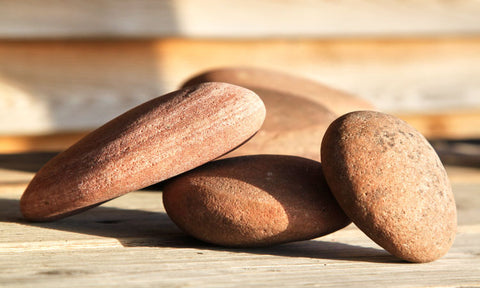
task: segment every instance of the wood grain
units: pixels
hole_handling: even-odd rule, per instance
[[[478,34],[480,30],[478,18],[480,11],[480,3],[474,0],[452,1],[433,0],[421,1],[359,1],[351,0],[335,2],[325,0],[317,1],[302,0],[298,1],[274,1],[235,0],[226,5],[220,0],[166,0],[162,1],[144,0],[129,0],[125,1],[103,0],[90,1],[72,0],[65,1],[44,0],[40,6],[35,0],[1,0],[0,5],[0,37],[5,39],[72,38],[91,38],[162,37],[169,36],[237,38],[292,37],[333,37],[412,36],[465,35]]]
[[[108,287],[120,285],[124,287],[183,287],[187,286],[204,287],[256,287],[263,286],[290,287],[294,286],[363,287],[480,287],[480,205],[479,183],[468,182],[454,182],[454,189],[459,211],[459,227],[455,244],[446,256],[435,262],[420,265],[404,263],[389,255],[353,225],[322,238],[259,249],[228,249],[199,242],[185,235],[169,220],[162,206],[160,191],[139,191],[130,193],[84,213],[56,222],[44,224],[32,224],[21,219],[18,209],[18,200],[26,184],[13,186],[0,185],[0,272],[0,286],[5,287]]]
[[[176,89],[191,76],[207,69],[229,66],[249,66],[269,68],[310,78],[370,100],[383,111],[406,114],[415,114],[480,108],[480,37],[466,38],[321,40],[315,39],[224,40],[174,39],[123,41],[0,41],[0,134],[9,136],[44,134],[66,131],[86,130],[95,128],[132,107],[153,98]]]

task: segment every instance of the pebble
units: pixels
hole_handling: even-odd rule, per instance
[[[320,153],[319,149],[324,133],[332,121],[345,112],[361,109],[374,109],[371,104],[362,99],[334,89],[312,80],[272,70],[257,68],[235,67],[210,70],[193,77],[185,83],[183,87],[207,81],[216,81],[229,83],[242,86],[252,90],[264,101],[267,111],[267,115],[264,124],[257,134],[247,143],[225,156],[230,157],[245,155],[268,154],[275,154],[292,155],[320,161]]]
[[[53,220],[77,213],[134,190],[142,188],[169,178],[201,165],[222,155],[238,146],[256,133],[263,123],[265,115],[265,107],[260,98],[251,91],[241,87],[224,83],[204,83],[179,90],[154,99],[130,110],[89,134],[71,147],[48,162],[35,176],[26,189],[20,201],[21,211],[26,219],[34,221],[44,221]]]
[[[372,103],[366,100],[343,91],[338,90],[313,80],[287,73],[267,69],[248,67],[228,67],[209,70],[197,75],[186,81],[183,87],[204,82],[208,82],[212,81],[229,83],[245,87],[257,93],[263,99],[261,91],[274,91],[303,98],[319,105],[323,106],[337,115],[342,115],[349,112],[359,110],[371,110],[375,109]],[[267,110],[271,109],[267,104]],[[295,108],[295,105],[289,108]]]
[[[318,161],[320,160],[320,153],[319,149],[324,133],[332,121],[336,118],[334,114],[323,106],[306,99],[285,93],[271,90],[259,89],[254,90],[262,99],[265,104],[267,110],[267,114],[264,124],[255,136],[249,141],[240,147],[227,154],[226,157],[232,157],[244,155],[267,154],[278,154],[298,156]]]
[[[276,155],[250,155],[214,161],[167,181],[163,194],[164,206],[170,218],[183,230],[188,234],[203,241],[223,246],[238,247],[256,247],[315,238],[333,232],[346,226],[351,222],[338,205],[330,191],[323,176],[320,162],[294,156]]]
[[[333,122],[325,134],[321,149],[323,170],[328,183],[339,204],[356,225],[378,244],[397,257],[410,262],[430,262],[445,255],[454,241],[457,225],[456,206],[447,174],[436,152],[421,134],[405,122],[391,115],[370,111],[358,111],[344,115]]]

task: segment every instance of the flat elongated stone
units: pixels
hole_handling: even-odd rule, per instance
[[[436,153],[424,137],[412,127],[396,117],[381,113],[368,111],[348,113],[334,121],[328,129],[323,140],[321,150],[325,176],[332,191],[340,205],[357,226],[378,244],[397,257],[413,262],[428,262],[439,258],[447,252],[454,241],[457,223],[455,201],[446,172]]]
[[[282,155],[250,155],[214,161],[167,181],[163,194],[165,208],[170,218],[187,233],[201,240],[220,245],[245,247],[262,246],[314,238],[333,232],[346,226],[351,222],[338,205],[325,182],[320,163],[309,159]]]
[[[262,125],[265,115],[265,107],[259,97],[251,91],[244,88],[224,83],[206,83],[170,93],[147,102],[121,115],[89,134],[71,147],[51,160],[38,172],[25,191],[21,199],[21,210],[26,219],[37,221],[52,220],[73,214],[129,192],[161,181],[196,167],[222,155],[239,145],[253,135]]]

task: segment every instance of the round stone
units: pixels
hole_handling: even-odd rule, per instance
[[[241,87],[224,83],[206,83],[179,90],[154,99],[130,110],[89,134],[71,147],[48,162],[35,176],[25,191],[20,201],[21,211],[26,219],[36,221],[53,220],[79,212],[124,194],[159,182],[201,165],[222,155],[243,143],[258,131],[264,121],[265,109],[263,102],[254,92]]]
[[[323,170],[328,183],[339,204],[356,225],[378,244],[397,257],[412,262],[428,262],[439,258],[447,252],[453,243],[455,237],[457,222],[455,201],[446,172],[437,154],[425,138],[417,131],[405,122],[393,116],[377,112],[367,111],[357,111],[345,115],[334,121],[326,131],[321,148]]]
[[[293,156],[275,155],[251,155],[214,161],[167,181],[163,194],[164,206],[170,218],[183,230],[188,234],[203,241],[224,246],[245,247],[263,246],[287,242],[311,239],[333,232],[346,226],[351,222],[338,205],[324,179],[320,163],[312,160]]]

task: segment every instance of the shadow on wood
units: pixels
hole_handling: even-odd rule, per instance
[[[434,148],[438,154],[440,158],[445,165],[452,165],[477,168],[480,167],[480,139],[465,139],[463,140],[432,140],[431,143]]]
[[[103,237],[116,238],[125,247],[160,247],[183,248],[193,248],[205,250],[223,251],[233,253],[248,253],[262,255],[270,255],[286,257],[300,257],[318,259],[329,259],[385,263],[397,263],[401,261],[382,250],[334,242],[315,240],[295,242],[263,248],[229,248],[217,246],[194,239],[181,232],[168,217],[166,213],[107,207],[98,207],[77,215],[54,222],[42,223],[27,222],[22,217],[19,210],[19,201],[11,199],[0,199],[0,222],[10,222],[47,229],[52,229]]]
[[[0,168],[11,170],[23,171],[28,172],[37,172],[41,167],[58,154],[58,152],[32,152],[28,153],[1,154],[0,155]]]

